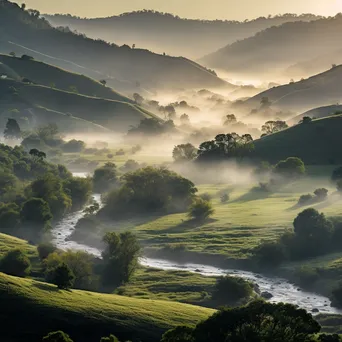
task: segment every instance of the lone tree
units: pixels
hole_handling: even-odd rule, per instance
[[[20,139],[22,135],[22,133],[20,127],[18,123],[15,119],[8,118],[4,132],[4,137],[7,139]]]
[[[99,81],[103,86],[106,86],[107,82],[105,79],[103,79]]]
[[[267,121],[262,127],[262,132],[267,135],[275,133],[285,129],[289,127],[288,126],[285,121],[280,121],[280,120],[278,121]]]
[[[304,162],[299,158],[295,157],[290,157],[285,160],[283,160],[277,163],[274,169],[275,174],[290,178],[296,178],[301,176],[305,174],[305,170],[306,171]]]
[[[226,115],[223,119],[225,127],[226,126],[227,126],[237,123],[237,120],[235,115],[233,114],[230,114]]]
[[[188,215],[189,218],[200,221],[204,221],[214,214],[214,210],[212,206],[211,202],[202,199],[202,198],[198,198],[193,201],[189,208]]]
[[[52,271],[52,276],[51,280],[53,284],[58,285],[56,286],[60,289],[71,289],[74,284],[75,276],[70,268],[64,263],[55,268],[53,272]]]
[[[186,144],[181,144],[174,147],[173,152],[173,158],[175,162],[183,162],[190,161],[194,160],[197,156],[197,148],[192,145],[193,144],[188,143]]]

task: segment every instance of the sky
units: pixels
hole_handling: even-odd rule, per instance
[[[28,8],[33,8],[38,10],[42,13],[68,13],[84,17],[106,17],[136,10],[149,9],[172,13],[182,17],[206,19],[219,19],[240,20],[249,19],[270,14],[291,13],[311,13],[328,16],[333,15],[342,11],[342,0],[239,0],[98,0],[94,1],[86,0],[26,0],[25,2]]]

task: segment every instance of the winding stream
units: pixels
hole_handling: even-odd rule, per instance
[[[305,309],[310,312],[314,309],[318,309],[320,313],[342,313],[342,310],[330,306],[331,302],[328,298],[311,292],[307,292],[300,289],[285,279],[274,277],[270,278],[256,273],[246,271],[229,269],[223,269],[205,265],[188,263],[182,264],[166,260],[154,259],[144,257],[140,259],[140,263],[144,266],[167,270],[179,270],[202,274],[205,276],[213,276],[228,275],[237,276],[249,280],[258,285],[261,292],[270,292],[273,296],[269,302],[285,302],[297,305]],[[68,238],[71,235],[78,220],[84,216],[83,210],[68,215],[55,226],[53,230],[53,241],[59,249],[65,249],[83,250],[97,256],[101,256],[101,250],[73,241],[69,241]],[[101,204],[101,198],[99,194],[92,195],[96,201]],[[86,173],[74,173],[75,176],[86,176]]]

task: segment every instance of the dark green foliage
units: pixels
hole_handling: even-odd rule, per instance
[[[233,304],[243,300],[247,301],[253,293],[253,284],[241,278],[229,276],[219,277],[216,283],[213,295],[213,299],[218,301],[226,305]]]
[[[250,155],[254,148],[253,141],[251,135],[247,134],[240,136],[235,133],[229,134],[220,134],[216,136],[214,140],[210,141],[203,142],[199,147],[197,161],[204,161],[223,160],[233,158],[241,159]]]
[[[314,335],[320,331],[320,325],[313,319],[312,315],[294,305],[281,303],[277,304],[266,303],[261,301],[256,301],[244,307],[229,309],[224,309],[216,313],[207,320],[200,323],[193,329],[186,330],[185,339],[181,339],[182,334],[184,337],[184,328],[177,328],[165,334],[164,336],[171,336],[164,342],[182,341],[205,342],[224,342],[228,341],[237,342],[264,342],[268,341],[277,342],[308,342],[315,341]]]
[[[85,148],[86,144],[83,142],[85,141],[77,140],[74,139],[67,142],[62,145],[62,150],[67,153],[77,153],[82,152]]]
[[[304,116],[300,122],[300,123],[305,124],[309,124],[312,120],[312,118],[308,116]]]
[[[21,137],[21,130],[19,125],[17,121],[14,119],[9,118],[6,124],[6,126],[4,132],[4,137],[7,139],[20,139]]]
[[[30,273],[31,265],[30,261],[23,251],[19,249],[14,249],[9,251],[1,258],[0,263],[0,271],[14,276],[23,277],[27,276]]]
[[[283,245],[278,242],[263,242],[253,250],[253,259],[258,267],[265,268],[273,268],[277,267],[286,260],[285,249]]]
[[[73,342],[73,340],[69,337],[70,336],[62,331],[56,331],[50,333],[41,340],[44,342]]]
[[[94,172],[93,179],[93,183],[94,191],[98,193],[101,193],[106,192],[110,190],[114,187],[117,186],[118,181],[116,165],[113,163],[107,162],[103,167],[97,168]]]
[[[17,230],[20,226],[20,208],[17,204],[13,203],[1,203],[0,206],[0,228],[1,232],[7,233],[12,235],[16,235],[17,231]]]
[[[185,162],[194,160],[197,156],[197,150],[192,144],[188,143],[187,144],[183,144],[175,146],[172,153],[174,161],[177,162]]]
[[[262,127],[262,132],[267,135],[275,133],[285,129],[289,127],[288,126],[285,121],[267,121]]]
[[[303,195],[299,198],[298,202],[298,206],[299,204],[300,206],[312,204],[314,201],[314,196],[310,194],[305,194],[307,195]]]
[[[201,198],[196,198],[190,206],[188,212],[188,218],[200,221],[204,221],[214,214],[214,210],[212,206],[211,202],[205,200]]]
[[[122,168],[121,166],[121,171],[125,173],[135,171],[140,168],[140,164],[134,160],[127,160],[123,166]]]
[[[317,201],[322,201],[326,200],[326,199],[328,195],[328,190],[324,188],[319,188],[314,191],[314,195],[316,196]]]
[[[174,124],[172,120],[170,120],[163,122],[160,121],[155,118],[145,118],[143,119],[142,119],[137,127],[132,127],[128,132],[129,135],[149,135],[153,136],[158,135],[174,130],[175,128]]]
[[[0,170],[0,196],[12,191],[13,191],[16,185],[17,181],[16,177],[9,173],[4,171]]]
[[[92,189],[92,183],[91,178],[72,177],[66,180],[63,185],[64,190],[67,195],[71,197],[72,201],[72,207],[75,209],[81,208],[89,199],[91,195]]]
[[[69,267],[65,264],[61,264],[54,269],[51,275],[51,282],[56,285],[60,289],[69,289],[73,287],[75,279],[75,276]]]
[[[329,335],[325,334],[320,334],[318,338],[318,341],[321,342],[341,342],[342,340],[340,336],[336,334]]]
[[[51,243],[46,242],[44,243],[40,243],[37,247],[38,254],[40,259],[43,260],[47,258],[51,253],[55,252],[57,248]]]
[[[275,166],[274,170],[274,174],[282,176],[288,178],[296,178],[301,176],[305,174],[305,166],[302,160],[298,158],[294,157],[290,157],[285,160],[278,162]]]
[[[161,211],[174,212],[185,211],[191,202],[192,198],[197,191],[193,183],[187,179],[180,176],[176,173],[164,168],[145,167],[130,173],[125,174],[122,178],[123,184],[118,190],[114,190],[107,196],[104,211],[108,216],[117,217],[127,216],[129,214],[143,214]]]
[[[117,337],[111,334],[109,337],[102,337],[100,341],[101,342],[120,342]]]
[[[223,119],[225,127],[226,126],[233,125],[231,124],[236,124],[237,122],[236,116],[233,114],[230,114],[226,115]]]
[[[114,232],[106,234],[103,239],[106,247],[102,254],[103,260],[105,265],[102,277],[104,284],[110,286],[117,286],[129,280],[136,269],[138,265],[138,259],[140,252],[140,247],[136,238],[132,233],[126,232],[118,234]]]
[[[192,328],[185,326],[180,326],[166,332],[162,337],[161,342],[194,342],[195,340],[193,336],[193,328]]]

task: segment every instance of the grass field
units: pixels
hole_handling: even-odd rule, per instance
[[[28,279],[24,279],[13,277],[0,273],[0,297],[1,303],[0,316],[2,323],[2,338],[10,337],[16,341],[39,341],[46,333],[60,329],[70,334],[71,338],[77,341],[98,341],[100,337],[113,333],[124,340],[128,339],[132,340],[139,338],[146,341],[158,341],[164,331],[175,326],[185,324],[191,326],[211,315],[214,310],[173,302],[140,299],[108,294],[100,294],[77,290],[67,291],[58,290],[55,286]],[[12,329],[20,321],[20,329]]]

